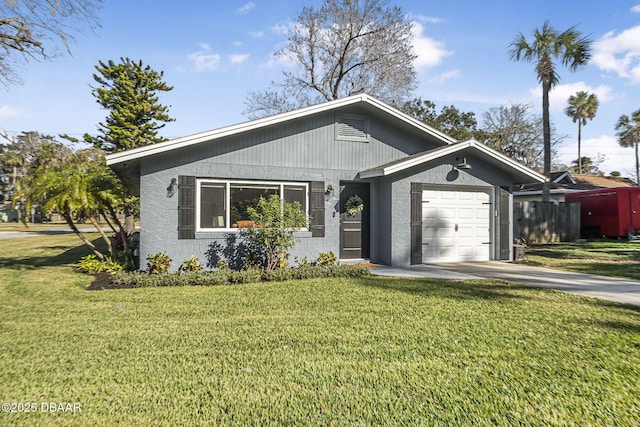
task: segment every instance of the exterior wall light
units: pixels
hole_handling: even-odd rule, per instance
[[[464,157],[460,158],[456,157],[456,160],[457,162],[462,161],[458,164],[457,164],[455,168],[459,170],[471,170],[472,168],[472,166],[466,162],[466,157]]]
[[[170,198],[174,196],[177,191],[178,186],[177,183],[177,179],[172,177],[170,185],[167,188],[167,197]]]

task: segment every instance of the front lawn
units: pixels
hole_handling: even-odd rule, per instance
[[[640,310],[593,299],[491,281],[455,282],[374,277],[355,279],[328,279],[211,287],[152,288],[97,291],[84,290],[92,278],[74,272],[71,262],[83,253],[74,236],[53,236],[0,242],[0,401],[38,404],[36,413],[0,413],[0,425],[437,425],[640,425]],[[42,402],[80,403],[81,413],[42,412]]]
[[[617,240],[601,240],[586,242],[567,242],[532,245],[525,250],[528,265],[540,266],[591,274],[595,274],[640,280],[640,242],[632,242]]]

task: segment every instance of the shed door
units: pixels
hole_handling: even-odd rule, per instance
[[[488,191],[466,190],[423,190],[422,201],[422,246],[423,262],[428,263],[441,262],[486,261],[490,260],[491,242],[490,235],[491,217],[491,197]]]

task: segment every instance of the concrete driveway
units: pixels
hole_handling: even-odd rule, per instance
[[[376,266],[371,269],[372,274],[385,276],[418,277],[457,280],[490,279],[498,279],[533,287],[546,288],[622,303],[640,306],[640,282],[631,280],[610,277],[533,267],[515,263],[497,262],[483,262],[481,263],[472,263],[420,265],[403,268],[399,267]]]

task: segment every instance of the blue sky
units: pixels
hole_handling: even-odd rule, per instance
[[[264,89],[290,65],[279,60],[272,55],[286,42],[285,33],[303,6],[320,6],[320,0],[193,1],[107,0],[98,12],[101,28],[77,36],[71,47],[73,56],[60,56],[51,61],[31,62],[20,67],[23,84],[0,88],[0,129],[8,132],[35,131],[50,135],[96,133],[97,124],[107,116],[91,95],[92,73],[99,60],[140,59],[154,69],[164,71],[164,80],[175,88],[162,96],[160,102],[170,106],[170,113],[176,120],[162,131],[163,136],[174,138],[246,121],[243,102],[248,92]],[[593,58],[589,65],[575,73],[559,67],[561,81],[551,94],[551,117],[559,131],[569,136],[558,150],[558,161],[568,163],[577,157],[577,126],[563,112],[568,97],[581,89],[596,93],[600,101],[599,113],[583,130],[582,154],[594,158],[601,154],[607,158],[600,168],[606,173],[617,170],[628,176],[634,175],[635,162],[632,149],[618,147],[615,136],[615,123],[620,116],[640,109],[640,0],[599,1],[434,0],[426,1],[392,0],[390,4],[400,6],[413,22],[419,86],[415,96],[435,102],[438,107],[453,105],[462,110],[475,112],[479,123],[487,109],[511,103],[532,103],[535,114],[541,111],[540,90],[532,64],[509,61],[508,45],[520,31],[529,39],[533,31],[547,20],[559,31],[575,25],[594,40]]]

